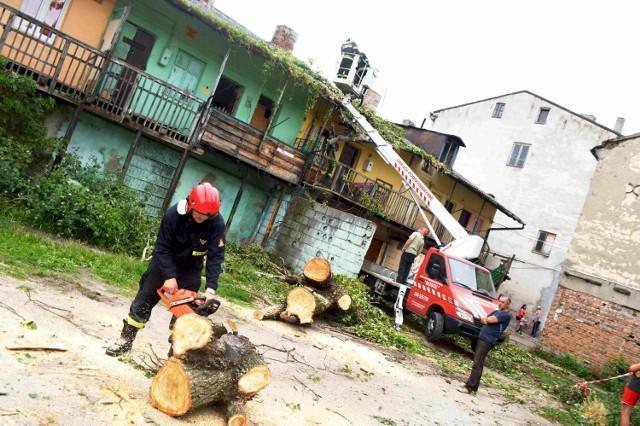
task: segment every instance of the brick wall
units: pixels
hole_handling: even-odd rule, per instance
[[[571,354],[577,359],[588,364],[595,370],[599,370],[608,360],[622,354],[629,364],[640,362],[640,312],[635,309],[582,292],[563,287],[561,282],[542,331],[542,342],[543,348],[554,352]]]

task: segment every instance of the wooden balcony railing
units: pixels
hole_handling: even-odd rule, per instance
[[[154,136],[167,141],[185,143],[189,136],[197,113],[204,101],[195,96],[150,75],[118,59],[107,60],[107,54],[80,41],[17,10],[0,3],[0,54],[8,59],[8,68],[17,73],[29,76],[36,80],[38,89],[76,104],[83,104],[87,109],[138,130],[142,130]]]
[[[413,226],[419,213],[418,207],[412,199],[403,195],[399,192],[387,187],[381,182],[370,178],[339,162],[335,158],[329,157],[321,153],[315,153],[311,159],[304,178],[305,182],[316,187],[324,188],[339,196],[352,202],[356,203],[385,218],[408,227]]]

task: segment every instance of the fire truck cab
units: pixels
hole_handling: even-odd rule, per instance
[[[409,311],[426,318],[426,338],[430,341],[438,340],[444,332],[456,333],[469,338],[473,341],[477,340],[481,325],[480,319],[498,309],[498,302],[496,298],[496,291],[489,270],[481,266],[436,248],[431,248],[427,252],[408,294],[405,307]]]

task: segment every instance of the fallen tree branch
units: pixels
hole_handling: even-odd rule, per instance
[[[27,321],[26,318],[25,318],[15,311],[12,307],[0,302],[0,306],[1,306],[6,309],[13,313],[13,314],[17,316],[24,321]]]
[[[322,396],[318,394],[309,387],[299,379],[297,377],[293,376],[295,380],[299,382],[303,387],[315,395],[317,400],[320,398],[322,398]]]

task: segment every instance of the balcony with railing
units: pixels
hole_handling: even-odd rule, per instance
[[[11,7],[0,4],[0,54],[8,59],[8,70],[31,77],[36,81],[39,90],[77,105],[81,104],[86,109],[132,128],[172,143],[186,143],[198,111],[203,101],[195,96],[150,75],[118,59],[108,59],[108,54],[86,44]]]
[[[408,227],[413,227],[419,212],[418,205],[410,198],[402,195],[402,191],[396,191],[388,187],[382,182],[360,173],[348,166],[339,162],[334,158],[318,152],[310,160],[304,178],[307,185],[320,189],[329,191],[333,194],[343,199],[359,205],[373,213],[386,219]]]

